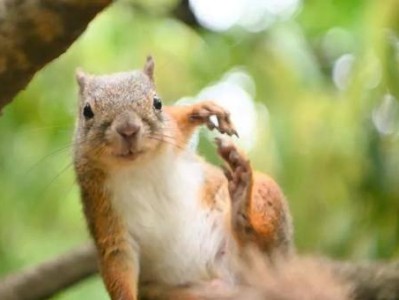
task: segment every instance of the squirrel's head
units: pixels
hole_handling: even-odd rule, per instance
[[[89,75],[80,70],[75,73],[79,87],[79,103],[77,131],[75,141],[75,147],[80,154],[102,161],[115,162],[125,162],[134,160],[144,154],[159,147],[162,140],[163,124],[162,103],[160,98],[156,93],[153,79],[154,65],[153,59],[149,56],[143,69],[108,75]]]

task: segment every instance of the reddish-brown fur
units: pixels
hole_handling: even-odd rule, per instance
[[[291,249],[291,229],[290,216],[284,197],[277,184],[269,176],[258,173],[254,173],[248,161],[243,154],[239,153],[233,144],[218,142],[218,152],[226,162],[225,176],[221,169],[208,165],[204,160],[205,180],[201,194],[201,200],[204,205],[219,210],[224,210],[238,243],[242,246],[252,242],[258,245],[263,251],[270,252],[281,250],[285,253]],[[107,168],[112,168],[109,162],[105,163],[93,158],[101,154],[101,149],[83,149],[84,145],[79,142],[84,128],[78,128],[77,142],[75,158],[75,166],[82,193],[84,210],[90,231],[96,243],[98,251],[101,274],[111,298],[115,300],[136,300],[138,293],[138,259],[127,239],[128,232],[122,219],[118,217],[113,208],[109,196],[104,188]],[[197,127],[204,124],[211,129],[215,127],[210,120],[209,116],[216,115],[219,125],[217,129],[221,132],[231,135],[237,134],[229,118],[229,114],[222,108],[210,101],[205,101],[193,105],[164,107],[163,112],[167,125],[168,135],[174,138],[177,153],[185,147]],[[172,287],[150,287],[140,290],[140,295],[146,299],[173,299],[192,300],[197,298],[186,288]],[[146,155],[162,155],[162,145],[154,143],[153,152],[147,151]],[[145,67],[145,73],[152,79],[153,65],[151,60]],[[82,90],[84,87],[84,76],[80,74],[78,79]],[[224,203],[215,201],[215,193],[223,199]]]
[[[245,245],[250,240],[265,250],[271,250],[279,243],[283,244],[287,250],[292,247],[291,242],[291,218],[282,192],[277,183],[268,175],[258,172],[253,172],[244,154],[236,149],[234,145],[230,144],[224,146],[219,142],[219,153],[229,166],[233,172],[238,172],[237,177],[240,177],[244,171],[248,173],[248,178],[246,182],[237,179],[240,183],[245,185],[245,191],[240,195],[241,199],[231,190],[236,188],[235,184],[230,179],[229,191],[230,189],[230,197],[233,202],[242,202],[245,206],[242,212],[249,220],[248,224],[251,228],[251,238],[246,234],[239,234],[236,230],[235,235],[240,244]],[[193,133],[199,125],[206,124],[208,116],[213,115],[218,116],[218,120],[222,120],[223,132],[228,132],[235,133],[235,129],[231,125],[229,119],[229,114],[211,101],[204,101],[193,105],[183,106],[175,106],[167,107],[166,111],[172,120],[173,128],[177,128],[177,144],[186,146]],[[219,187],[226,183],[219,169],[207,167],[207,176],[213,180],[206,181],[204,188],[203,199],[207,205],[214,205],[212,196]],[[233,151],[237,156],[236,162],[232,162],[229,156]],[[196,116],[203,111],[202,118],[194,118],[191,116]],[[233,221],[234,219],[238,212],[233,212]],[[244,229],[241,223],[239,230]],[[245,166],[245,170],[241,169]]]
[[[135,299],[137,293],[136,278],[133,277],[134,271],[137,266],[132,265],[134,259],[132,251],[125,238],[126,232],[125,226],[121,222],[122,220],[115,215],[110,202],[103,189],[104,183],[104,174],[99,170],[95,170],[88,172],[83,164],[77,168],[84,168],[85,171],[77,174],[85,174],[79,179],[84,192],[83,197],[84,212],[88,221],[88,226],[97,246],[100,269],[101,274],[108,290],[113,299],[120,299],[122,300]],[[96,178],[95,182],[92,178]]]

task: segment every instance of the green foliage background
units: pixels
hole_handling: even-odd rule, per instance
[[[256,146],[249,155],[257,168],[275,176],[287,195],[295,219],[296,241],[300,252],[314,252],[345,259],[391,259],[399,254],[399,114],[397,100],[399,96],[399,42],[397,35],[399,28],[399,2],[392,0],[340,0],[306,1],[292,19],[278,21],[264,31],[253,33],[237,28],[220,33],[203,30],[196,31],[164,13],[175,1],[159,1],[142,2],[144,10],[135,10],[129,1],[119,1],[95,19],[81,38],[63,55],[37,74],[30,84],[4,112],[0,120],[0,275],[34,264],[73,248],[88,238],[82,215],[71,163],[71,140],[74,124],[77,89],[73,74],[78,65],[93,73],[106,73],[141,67],[147,54],[152,53],[156,60],[156,81],[159,92],[169,104],[183,96],[193,95],[206,86],[218,80],[233,67],[242,66],[254,78],[256,86],[256,101],[265,104],[270,114],[267,132],[261,133]],[[56,299],[107,299],[99,279],[92,279],[56,297]],[[331,76],[334,63],[344,53],[351,53],[355,58],[347,86],[342,90],[336,89]],[[388,133],[378,132],[372,117],[388,92],[393,96],[393,104],[383,116],[391,129]],[[200,151],[210,157],[214,156],[212,147],[203,140]],[[329,33],[331,38],[329,43],[324,42]],[[343,32],[347,38],[333,32]]]

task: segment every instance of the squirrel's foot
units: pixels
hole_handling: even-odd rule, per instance
[[[233,125],[230,119],[230,114],[223,108],[215,103],[211,101],[204,101],[196,104],[193,109],[192,113],[190,115],[190,120],[203,123],[208,127],[208,129],[212,130],[216,128],[219,132],[223,134],[225,133],[231,136],[235,134],[238,138],[238,134]],[[218,124],[216,125],[211,119],[212,116],[216,116]]]
[[[216,138],[216,143],[218,147],[218,152],[227,164],[227,166],[223,167],[225,175],[228,181],[228,186],[231,202],[231,219],[233,228],[239,240],[243,241],[252,240],[255,233],[249,217],[249,208],[251,199],[252,181],[252,169],[248,159],[240,153],[232,142],[218,138]]]

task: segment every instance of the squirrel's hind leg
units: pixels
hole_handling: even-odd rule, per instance
[[[228,186],[231,203],[231,218],[233,233],[240,246],[244,246],[254,242],[261,250],[270,253],[278,251],[284,253],[292,251],[292,230],[291,217],[283,195],[279,187],[275,181],[267,175],[254,172],[251,167],[249,160],[241,153],[237,149],[234,144],[226,140],[217,139],[218,152],[228,165],[224,169],[228,182]]]

